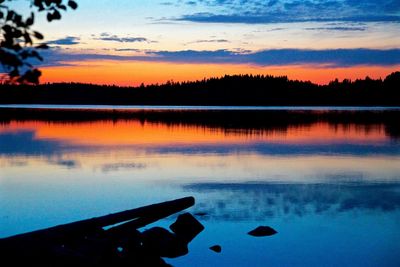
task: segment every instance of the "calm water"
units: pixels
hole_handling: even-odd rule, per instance
[[[169,112],[160,110],[141,113],[107,114],[92,110],[90,116],[70,112],[57,114],[52,113],[15,115],[0,109],[0,238],[59,224],[124,210],[147,204],[193,195],[197,202],[191,211],[207,214],[197,218],[207,227],[190,245],[190,252],[187,256],[167,261],[175,266],[400,266],[400,122],[400,111],[380,109],[368,112],[364,110],[340,111],[267,111],[252,112],[226,111],[189,111]],[[271,237],[255,238],[245,233],[260,225],[269,225],[277,230],[278,234]],[[207,248],[216,244],[222,245],[222,253],[218,255]],[[162,221],[157,225],[169,225],[174,218]]]

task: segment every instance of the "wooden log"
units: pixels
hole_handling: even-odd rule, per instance
[[[100,240],[105,232],[102,227],[111,226],[119,223],[128,222],[124,225],[114,227],[121,235],[126,230],[128,226],[133,230],[144,226],[193,206],[195,201],[193,197],[186,197],[179,199],[160,203],[116,213],[90,219],[74,222],[40,230],[0,239],[0,253],[7,258],[16,258],[31,257],[35,262],[41,258],[51,257],[55,248],[63,248],[65,244],[73,243],[77,243],[88,238],[99,237]]]

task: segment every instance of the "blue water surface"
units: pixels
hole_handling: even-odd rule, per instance
[[[79,121],[67,121],[16,119],[3,121],[0,126],[0,237],[4,237],[159,202],[192,195],[196,198],[196,205],[189,210],[206,228],[191,242],[189,255],[178,258],[165,260],[175,266],[400,266],[400,140],[395,127],[382,116],[382,121],[365,122],[328,120],[310,121],[294,125],[266,126],[262,129],[232,129],[230,125],[198,124],[193,121],[174,122],[161,120],[156,122],[135,119]],[[269,237],[252,237],[246,233],[260,225],[272,226],[278,233]],[[153,224],[167,227],[175,220],[174,216]],[[222,246],[222,253],[212,252],[209,247],[217,244]],[[354,112],[362,112],[364,108],[349,108]],[[377,113],[387,108],[373,108]]]

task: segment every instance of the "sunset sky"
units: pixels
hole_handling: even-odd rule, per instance
[[[70,81],[125,85],[160,83],[170,80],[178,81],[199,79],[227,74],[261,74],[286,75],[290,78],[325,83],[336,78],[363,78],[367,75],[374,78],[378,78],[400,69],[400,2],[396,0],[317,0],[311,1],[289,0],[201,0],[194,1],[180,0],[78,0],[79,9],[64,13],[61,21],[47,23],[43,15],[36,20],[35,28],[43,33],[52,49],[43,53],[46,62],[41,66],[43,82],[66,82]],[[21,0],[14,4],[20,12],[28,11],[29,1]]]

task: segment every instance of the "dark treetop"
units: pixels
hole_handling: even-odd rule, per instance
[[[293,106],[400,106],[400,72],[395,72],[382,79],[372,79],[368,77],[354,81],[346,80],[341,81],[335,80],[326,85],[318,85],[307,81],[289,80],[286,76],[278,77],[258,75],[238,75],[207,79],[191,82],[170,82],[160,85],[153,85],[134,87],[126,87],[86,84],[72,83],[45,84],[39,85],[0,85],[0,104],[99,104],[122,105],[195,105],[246,106],[276,106],[280,105]]]

